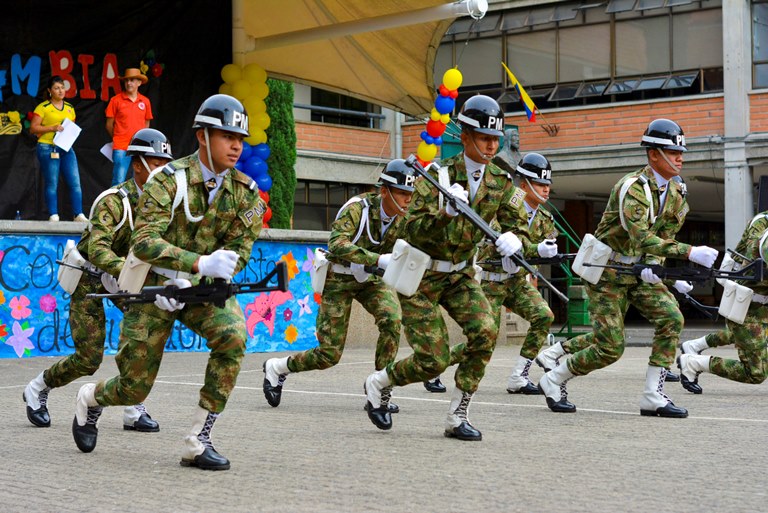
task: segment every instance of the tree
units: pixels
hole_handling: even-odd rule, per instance
[[[296,149],[296,137],[293,113],[294,87],[293,83],[278,80],[268,79],[269,95],[266,100],[268,113],[271,122],[266,131],[268,138],[267,142],[270,148],[270,157],[268,158],[269,172],[273,182],[269,192],[270,198],[269,205],[272,210],[272,217],[268,223],[271,228],[291,229],[296,182],[295,165],[297,156]]]

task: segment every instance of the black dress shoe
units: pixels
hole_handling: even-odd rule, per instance
[[[282,386],[282,382],[281,380],[277,386],[272,386],[270,382],[265,378],[263,382],[263,389],[264,395],[267,401],[272,407],[278,407],[281,401]],[[263,369],[266,375],[265,365],[266,367],[266,360],[263,365]]]
[[[50,427],[50,418],[47,406],[41,405],[38,409],[34,410],[30,407],[26,405],[26,411],[28,419],[32,424],[38,427]],[[23,399],[26,404],[26,398],[23,392]]]
[[[72,425],[72,431],[74,440],[78,448],[83,452],[87,453],[92,452],[95,448],[97,443],[98,429],[96,424],[87,423],[83,426],[80,426],[77,421],[77,417],[74,417]]]
[[[466,421],[463,421],[459,426],[451,429],[446,429],[444,432],[444,437],[455,438],[466,441],[482,441],[482,434],[470,424]]]
[[[400,409],[398,405],[390,402],[388,405],[388,411],[392,414],[399,413]],[[364,410],[367,412],[370,404],[367,400],[364,406]]]
[[[681,381],[681,377],[677,374],[670,371],[668,371],[665,377],[665,381],[670,382],[679,382]]]
[[[684,408],[677,407],[670,401],[663,407],[658,408],[655,410],[640,410],[641,416],[656,416],[670,418],[686,418],[688,415],[688,411]]]
[[[516,390],[513,390],[507,387],[507,392],[511,394],[537,395],[541,394],[538,387],[529,381],[526,385]]]
[[[561,397],[560,401],[556,401],[548,396],[545,396],[547,404],[551,411],[559,413],[569,413],[576,412],[576,406],[568,401],[566,397]],[[542,395],[545,394],[539,385],[539,390]]]
[[[698,377],[695,381],[690,381],[685,375],[681,374],[680,379],[681,384],[685,390],[695,394],[702,394],[703,390],[701,386],[698,383]]]
[[[366,405],[365,408],[369,418],[376,427],[383,430],[389,430],[392,426],[392,421],[389,409],[384,407],[373,408],[370,401],[366,401]]]
[[[218,453],[216,451],[213,447],[206,447],[203,453],[194,457],[194,459],[190,459],[182,458],[179,465],[187,467],[196,467],[205,470],[230,470],[230,464],[229,460]]]
[[[446,392],[446,387],[442,383],[439,377],[431,381],[425,381],[424,386],[427,391],[434,393],[442,393]]]
[[[139,419],[133,423],[133,425],[124,425],[124,430],[134,430],[140,432],[160,432],[159,424],[150,417],[149,414],[144,413],[140,415]]]

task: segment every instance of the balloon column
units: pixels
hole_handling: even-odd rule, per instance
[[[430,118],[427,123],[426,130],[421,132],[422,141],[417,148],[417,158],[424,168],[436,157],[438,146],[442,145],[442,136],[450,120],[450,115],[455,106],[455,100],[458,95],[458,91],[463,79],[461,72],[455,67],[444,72],[442,84],[438,87],[439,94],[435,101],[435,105],[430,114]]]
[[[272,216],[272,211],[269,205],[269,191],[272,186],[272,179],[268,172],[267,160],[270,155],[270,149],[267,143],[266,130],[269,126],[271,121],[268,114],[265,99],[268,95],[269,89],[266,83],[267,75],[265,70],[257,64],[252,63],[242,67],[236,64],[226,64],[221,71],[221,76],[224,82],[219,88],[220,93],[233,96],[242,102],[249,116],[249,130],[251,135],[244,140],[242,153],[235,167],[253,179],[258,185],[261,197],[268,204],[267,209],[263,217],[263,226],[268,229],[268,223]]]

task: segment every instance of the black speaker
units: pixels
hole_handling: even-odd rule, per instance
[[[759,180],[758,187],[758,191],[757,212],[763,212],[768,210],[768,176],[761,176]]]

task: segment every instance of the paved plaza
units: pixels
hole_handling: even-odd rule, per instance
[[[677,404],[690,410],[687,420],[640,417],[638,403],[643,387],[649,347],[628,347],[619,363],[569,383],[570,398],[579,408],[575,414],[552,414],[541,396],[508,395],[504,382],[515,362],[520,346],[501,346],[496,351],[469,413],[472,423],[483,432],[483,442],[463,442],[443,437],[443,424],[452,387],[452,370],[443,375],[449,394],[430,394],[419,384],[396,389],[394,400],[401,408],[391,431],[378,431],[363,411],[362,383],[373,367],[373,349],[349,346],[340,364],[329,370],[289,375],[280,408],[269,407],[262,394],[262,361],[273,354],[247,354],[237,386],[212,435],[216,448],[233,462],[231,471],[207,472],[179,466],[182,438],[189,427],[208,354],[166,353],[155,388],[145,404],[162,429],[153,435],[122,430],[122,407],[107,408],[101,418],[98,446],[90,455],[78,451],[70,434],[76,393],[80,384],[117,373],[113,357],[107,357],[97,375],[52,391],[49,399],[52,427],[35,429],[26,419],[21,395],[25,384],[55,359],[0,360],[0,403],[3,413],[4,463],[0,470],[2,510],[47,512],[92,511],[149,512],[159,511],[334,512],[756,512],[768,509],[766,434],[768,430],[768,387],[733,383],[708,374],[700,379],[705,394],[697,396],[685,392],[678,383],[667,383],[667,391]],[[710,351],[718,356],[735,356],[732,347]],[[537,381],[542,372],[534,368],[531,376]]]

